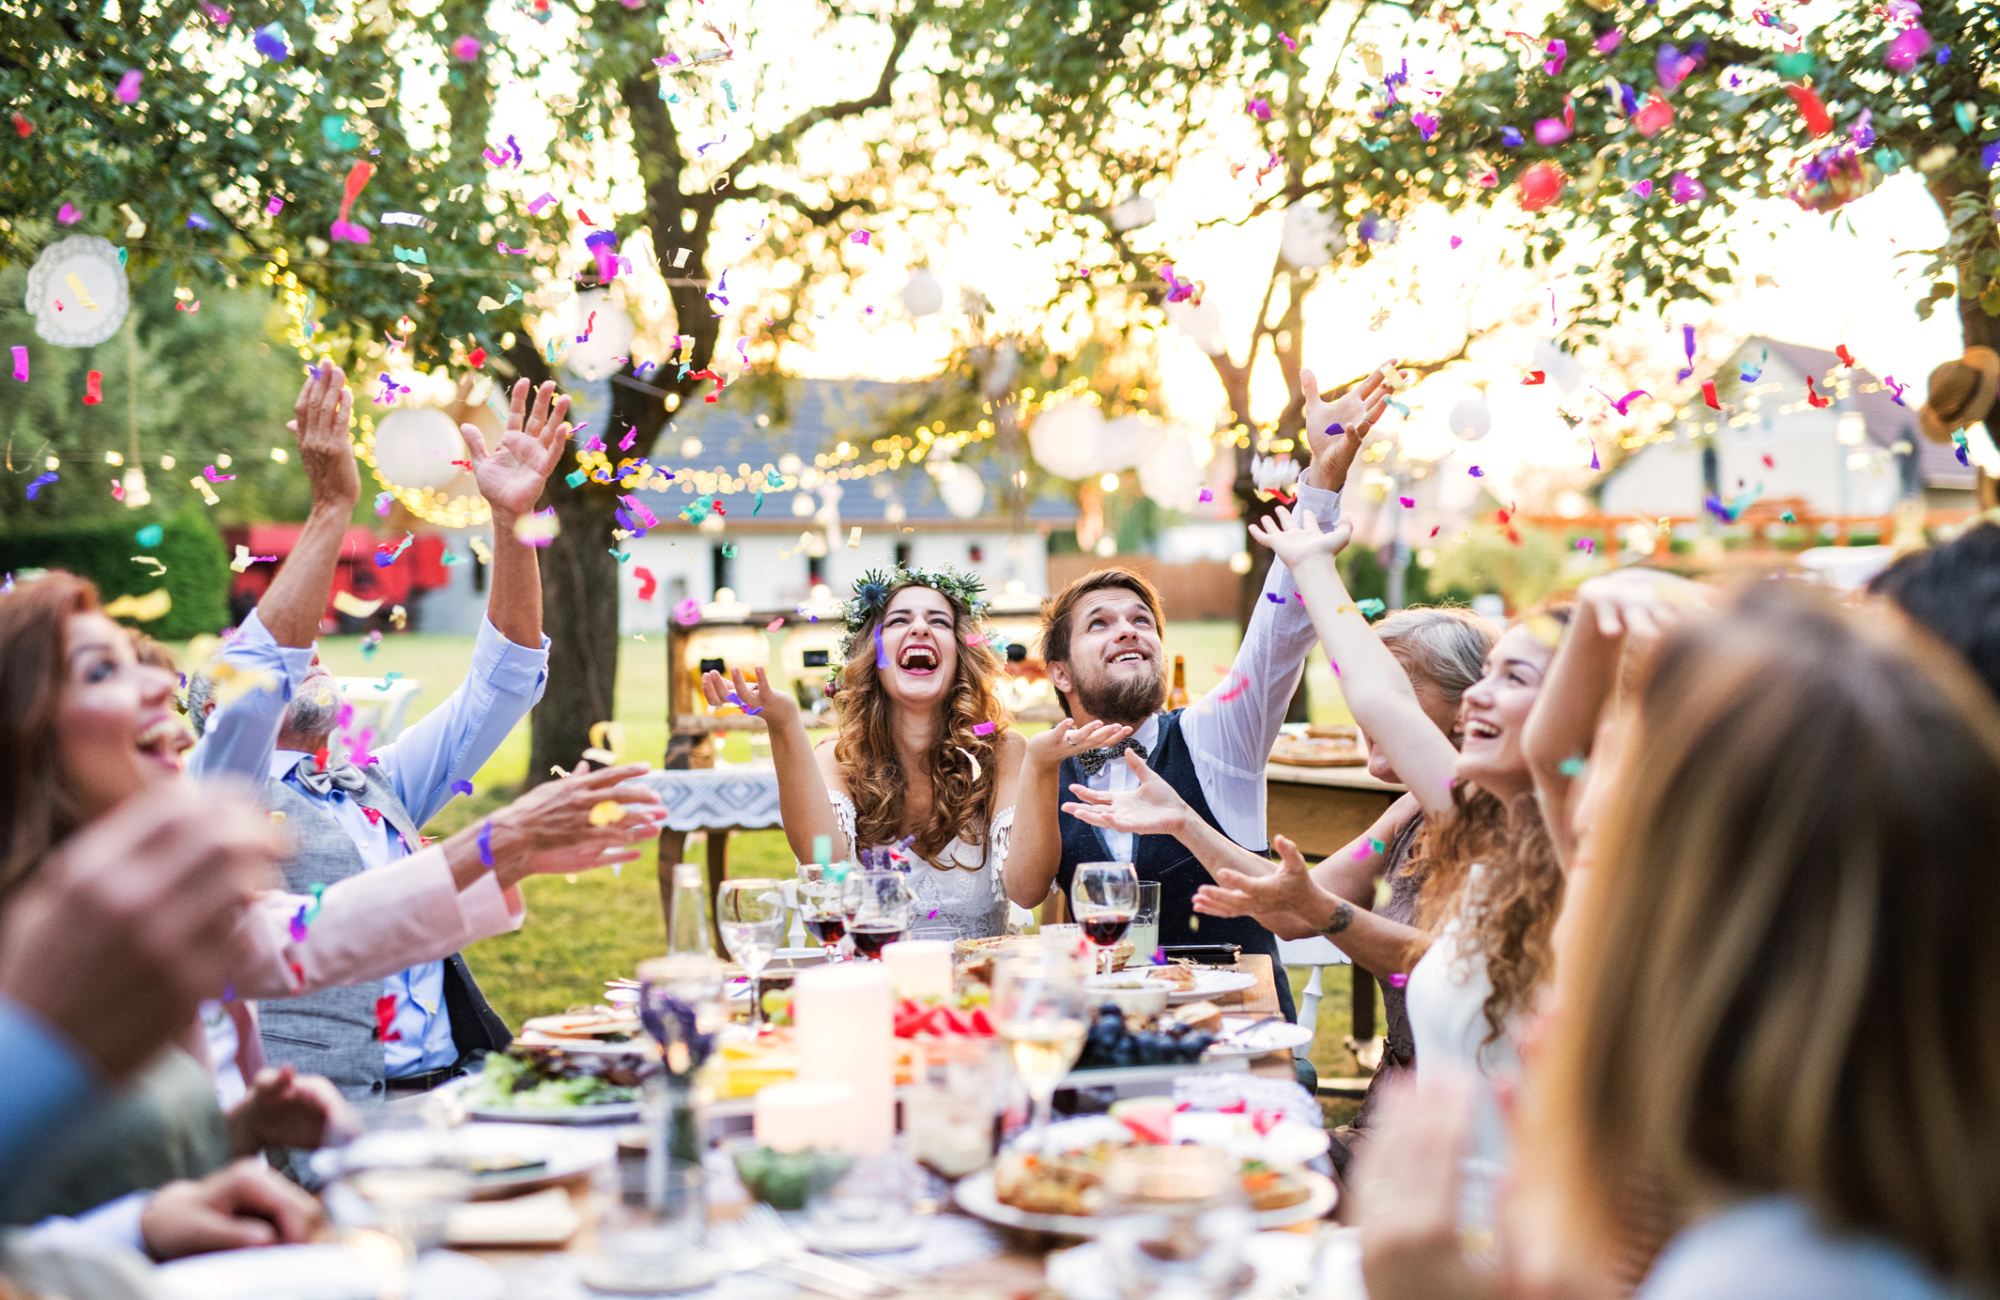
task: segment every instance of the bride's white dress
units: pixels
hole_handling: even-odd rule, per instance
[[[910,883],[916,903],[912,928],[941,925],[956,927],[959,938],[981,938],[1005,934],[1010,910],[1000,869],[1007,859],[1015,808],[1001,809],[986,834],[986,849],[976,840],[957,838],[948,843],[934,862],[917,866],[910,873]],[[838,821],[851,846],[855,843],[857,816],[853,801],[843,793],[830,794]]]

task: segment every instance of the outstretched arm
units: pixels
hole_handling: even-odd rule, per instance
[[[324,359],[302,387],[288,429],[294,433],[311,489],[310,514],[293,548],[257,606],[258,617],[280,647],[306,647],[313,643],[332,588],[346,531],[361,490],[350,435],[352,395],[341,368]]]
[[[1279,835],[1273,840],[1281,859],[1275,872],[1267,861],[1254,873],[1225,868],[1212,871],[1216,883],[1199,889],[1194,900],[1197,913],[1220,916],[1252,916],[1282,938],[1327,937],[1367,970],[1381,978],[1410,970],[1423,932],[1372,913],[1365,901],[1344,897],[1325,888],[1317,879],[1328,863],[1312,869],[1288,838]]]
[[[508,425],[497,446],[489,450],[476,424],[460,425],[478,484],[493,513],[493,562],[487,618],[513,643],[538,650],[543,646],[541,585],[535,549],[517,538],[517,520],[533,512],[548,477],[559,462],[571,430],[565,418],[571,405],[567,395],[557,396],[555,383],[546,381],[534,395],[532,411],[529,407],[530,382],[523,378],[514,387]]]
[[[764,718],[771,743],[772,755],[779,787],[781,819],[789,846],[798,862],[813,862],[815,838],[825,837],[830,841],[832,861],[842,861],[854,856],[833,807],[827,780],[811,745],[798,704],[788,691],[772,686],[764,669],[758,668],[754,685],[748,682],[740,669],[731,669],[728,679],[713,670],[704,674],[702,688],[711,709],[735,704]]]
[[[1281,506],[1269,526],[1252,524],[1250,534],[1272,549],[1289,567],[1342,686],[1342,692],[1357,723],[1386,752],[1391,765],[1429,816],[1451,816],[1451,789],[1458,752],[1423,709],[1404,669],[1381,641],[1346,590],[1334,559],[1347,542],[1352,529],[1345,523],[1324,534],[1311,514],[1294,515]]]

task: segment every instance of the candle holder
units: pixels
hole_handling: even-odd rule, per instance
[[[794,1151],[780,1151],[752,1140],[728,1143],[725,1147],[746,1190],[754,1198],[779,1210],[797,1211],[826,1196],[855,1162],[853,1157],[844,1153],[810,1148]]]

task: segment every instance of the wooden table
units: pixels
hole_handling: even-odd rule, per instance
[[[1294,841],[1309,860],[1329,857],[1364,834],[1403,792],[1405,787],[1373,778],[1364,767],[1306,767],[1272,762],[1266,766],[1268,832],[1274,836],[1281,834]],[[1375,1036],[1375,981],[1360,965],[1351,965],[1352,993],[1352,1035],[1358,1044],[1365,1044]]]

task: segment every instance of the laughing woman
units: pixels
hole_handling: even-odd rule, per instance
[[[796,702],[786,690],[772,687],[761,668],[754,683],[709,672],[703,686],[712,706],[730,702],[731,689],[748,710],[761,710],[769,729],[787,838],[797,859],[811,862],[816,837],[829,837],[837,861],[865,849],[909,841],[908,854],[922,861],[910,875],[918,912],[930,924],[954,926],[963,939],[1004,933],[1010,902],[1029,908],[1044,902],[1048,883],[1008,874],[1008,850],[1022,759],[1031,743],[1013,732],[995,687],[1003,668],[980,624],[982,588],[978,578],[951,571],[898,570],[866,574],[846,608],[848,644],[839,680],[837,736],[813,748]],[[1076,734],[1077,743],[1095,745],[1119,738],[1123,728],[1097,727]],[[1043,744],[1061,744],[1064,729],[1055,728]]]

